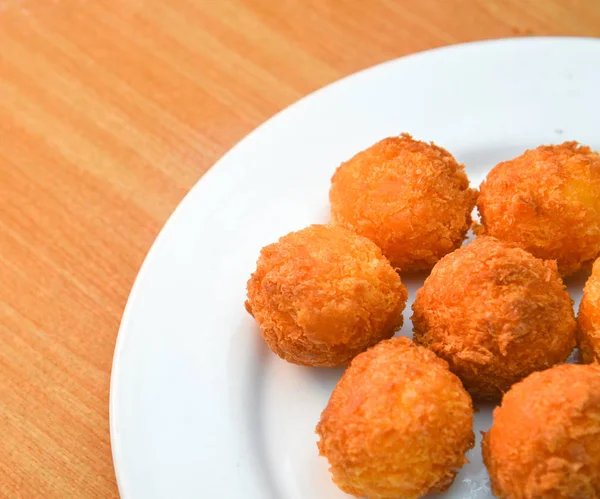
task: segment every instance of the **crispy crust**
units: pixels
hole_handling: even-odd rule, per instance
[[[500,163],[492,169],[480,187],[480,194],[477,203],[482,222],[480,232],[514,243],[539,258],[556,260],[561,274],[568,275],[591,263],[600,253],[600,155],[575,142],[566,142],[560,145],[537,147],[512,160]]]
[[[395,267],[405,271],[429,269],[443,256],[461,245],[471,224],[471,212],[475,204],[477,191],[469,188],[469,182],[462,165],[458,164],[451,154],[436,145],[414,140],[407,133],[397,137],[386,138],[356,155],[337,169],[332,179],[330,197],[333,222],[351,229],[375,242]]]
[[[576,324],[570,298],[553,262],[537,259],[525,251],[490,237],[483,236],[445,257],[437,264],[417,294],[413,307],[414,341],[428,347],[448,362],[452,371],[459,376],[472,396],[477,399],[497,400],[514,383],[535,371],[545,369],[568,358],[575,345]]]
[[[578,334],[578,342],[581,353],[583,363],[600,362],[600,258],[594,263],[592,274],[586,283],[582,299],[580,304],[578,318],[579,327]]]
[[[376,245],[367,239],[341,227],[313,225],[299,231],[288,234],[275,243],[263,248],[255,271],[248,282],[246,308],[257,319],[263,337],[273,351],[286,360],[297,364],[327,367],[345,365],[356,355],[383,339],[391,337],[403,324],[402,312],[407,298],[407,292],[398,275]]]
[[[472,430],[473,412],[471,399],[457,378],[447,368],[447,364],[428,350],[415,345],[407,338],[397,337],[382,342],[355,358],[337,385],[316,429],[320,454],[328,459],[334,482],[344,491],[358,497],[365,496],[371,499],[402,498],[417,498],[433,492],[446,490],[452,482],[458,469],[466,462],[465,453],[475,444]]]
[[[533,374],[514,386],[504,397],[501,406],[494,411],[494,424],[484,438],[482,446],[484,460],[491,479],[493,491],[497,497],[509,499],[596,499],[600,498],[600,365],[561,365],[545,371]]]

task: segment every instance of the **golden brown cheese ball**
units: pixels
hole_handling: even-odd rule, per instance
[[[582,299],[580,305],[578,318],[579,322],[578,341],[583,363],[600,362],[600,258],[594,263],[592,274],[585,285]]]
[[[419,344],[428,347],[448,362],[452,371],[457,374],[473,397],[477,399],[496,400],[513,384],[532,372],[544,369],[566,360],[575,346],[576,324],[571,300],[553,262],[537,259],[527,252],[491,237],[483,236],[443,258],[434,268],[421,289],[417,291],[413,309],[414,340]]]
[[[501,499],[600,499],[600,366],[594,365],[561,365],[545,371],[532,374],[523,381],[513,386],[502,400],[502,405],[495,410],[493,426],[485,436],[482,444],[484,461],[489,473],[494,494]]]
[[[275,243],[263,248],[255,271],[248,282],[246,308],[257,320],[263,337],[271,349],[282,358],[297,364],[326,367],[345,365],[356,355],[383,339],[391,337],[403,324],[402,312],[407,298],[407,290],[379,248],[369,240],[341,227],[313,225],[299,231],[288,234]]]
[[[594,260],[600,253],[600,155],[575,142],[566,142],[560,145],[541,146],[512,160],[500,163],[492,169],[480,188],[480,195],[477,203],[482,223],[481,232],[514,243],[539,258],[557,260],[560,274],[569,275]]]
[[[394,266],[404,271],[429,269],[443,256],[461,245],[471,224],[471,212],[475,204],[477,192],[469,187],[469,182],[462,165],[458,164],[452,155],[438,146],[415,140],[408,133],[397,137],[387,138],[359,153],[339,167],[332,178],[330,197],[333,222],[351,229],[375,242]]]
[[[462,386],[460,380],[447,369],[447,364],[428,350],[414,345],[408,338],[397,337],[382,342],[355,358],[335,388],[316,428],[320,453],[328,459],[334,482],[344,491],[355,496],[376,499],[418,498],[430,493],[447,490],[458,471],[466,461],[465,454],[475,444],[472,430],[473,412],[471,398]]]

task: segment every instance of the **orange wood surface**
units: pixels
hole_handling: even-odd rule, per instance
[[[181,198],[224,152],[265,119],[309,92],[356,70],[416,51],[472,40],[529,35],[600,36],[600,3],[596,0],[379,0],[0,0],[0,498],[109,498],[118,496],[111,456],[108,422],[109,381],[113,350],[122,311],[138,269],[155,236]]]

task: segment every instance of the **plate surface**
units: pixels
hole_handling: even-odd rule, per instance
[[[464,163],[472,185],[477,187],[491,166],[537,145],[574,139],[600,150],[600,41],[590,39],[526,38],[460,45],[417,54],[370,68],[315,92],[266,122],[226,154],[187,195],[156,240],[138,276],[125,311],[115,352],[111,386],[110,415],[112,447],[119,489],[124,499],[221,498],[270,499],[330,499],[346,497],[331,481],[325,459],[318,457],[314,428],[341,371],[300,367],[285,363],[266,348],[251,317],[244,311],[245,286],[261,247],[288,232],[329,218],[328,193],[330,178],[339,163],[385,136],[408,132],[419,139],[436,141]],[[478,433],[491,425],[491,409],[483,407],[476,416],[477,445],[468,456],[472,462],[461,471],[447,498],[490,498],[486,472],[481,463]],[[410,297],[401,334],[411,336],[410,304],[421,281],[409,280]],[[583,276],[568,283],[577,304],[583,281]]]

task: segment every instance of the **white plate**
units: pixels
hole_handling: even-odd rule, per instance
[[[245,286],[261,247],[290,231],[328,219],[328,190],[332,173],[339,163],[381,138],[406,131],[421,139],[435,141],[464,162],[473,186],[478,186],[491,166],[537,145],[573,139],[600,149],[600,41],[589,39],[527,38],[460,45],[413,55],[365,70],[310,95],[262,125],[225,155],[190,192],[169,220],[153,246],[136,280],[124,315],[116,347],[111,386],[110,421],[115,468],[121,495],[126,499],[245,498],[249,499],[346,498],[331,481],[325,459],[318,457],[314,427],[342,370],[313,369],[286,364],[266,348],[251,317],[244,311]],[[491,421],[489,408],[476,414],[477,446],[468,454],[472,464],[464,467],[447,496],[457,498],[490,498],[480,456],[479,431],[487,429]],[[411,335],[410,305],[419,282],[409,281],[410,297],[401,334]],[[578,302],[582,280],[571,284],[572,295]]]

